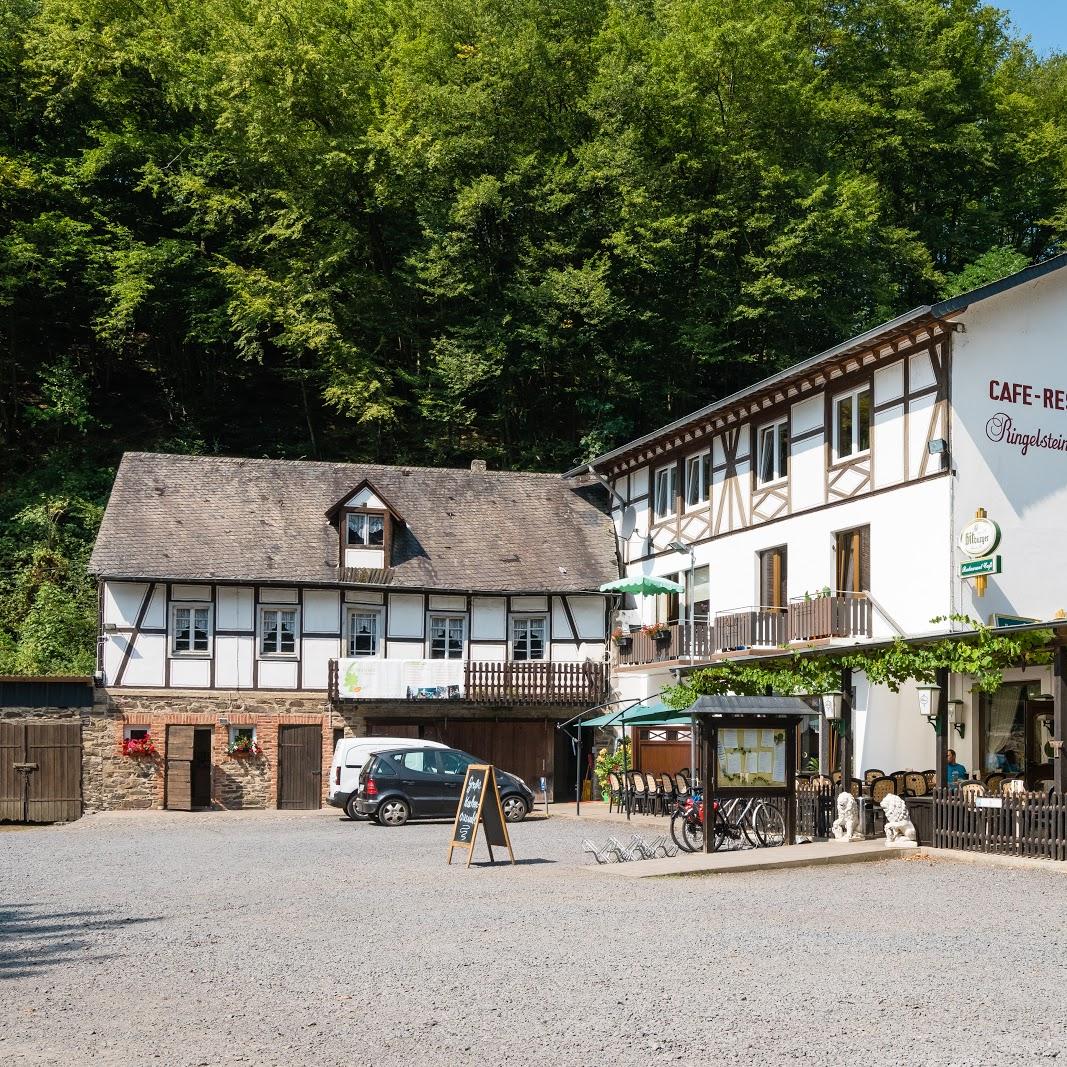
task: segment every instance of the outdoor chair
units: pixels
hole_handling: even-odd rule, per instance
[[[835,784],[829,777],[820,774],[812,777],[811,782],[811,786],[816,789],[823,789],[828,788]]]
[[[613,810],[622,811],[625,800],[625,789],[619,775],[614,772],[609,772],[608,776],[609,790],[609,814]]]
[[[646,783],[642,773],[635,771],[629,771],[630,785],[631,811],[647,811],[649,801]]]
[[[865,771],[864,774],[864,779],[865,785],[869,786],[874,779],[885,776],[885,772],[880,769],[873,768]]]
[[[689,795],[690,790],[690,786],[687,778],[681,771],[674,774],[675,788],[675,794],[677,800]]]
[[[901,796],[908,796],[907,777],[908,772],[902,771],[896,771],[887,776],[892,778],[896,785],[896,793]]]
[[[645,773],[646,793],[648,808],[652,814],[666,814],[666,803],[662,791],[661,783],[653,773]]]
[[[842,773],[839,769],[832,772],[831,777],[832,782],[835,786],[839,785],[842,779]]]
[[[847,791],[854,797],[858,798],[863,795],[865,783],[861,779],[852,777],[848,781]]]
[[[872,804],[878,806],[887,795],[898,793],[896,780],[890,776],[884,776],[874,779],[870,784],[870,792]]]
[[[1000,793],[1000,788],[1006,777],[1001,773],[994,772],[987,775],[984,781],[985,786],[989,793]]]
[[[927,793],[931,792],[936,788],[937,782],[937,771],[934,769],[923,770],[922,773],[926,780],[927,788]]]
[[[676,801],[676,788],[675,783],[671,775],[665,772],[661,772],[660,778],[662,794],[666,808],[665,814],[669,814],[674,808]]]
[[[1001,782],[1000,791],[1002,795],[1022,793],[1026,792],[1025,783],[1023,779],[1019,778],[1008,778]]]
[[[927,795],[928,791],[928,787],[926,778],[924,774],[919,772],[909,772],[905,774],[905,782],[908,793],[913,796],[920,797]]]
[[[958,783],[958,791],[960,796],[966,798],[986,795],[987,789],[981,782],[969,780]]]

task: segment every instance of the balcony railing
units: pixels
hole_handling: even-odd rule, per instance
[[[607,694],[607,670],[604,662],[561,662],[539,661],[512,662],[446,660],[386,660],[369,657],[329,661],[328,690],[331,701],[397,700],[422,701],[463,701],[471,703],[568,706],[600,703]]]
[[[689,658],[705,660],[720,654],[742,651],[786,647],[792,642],[807,642],[826,639],[872,636],[873,604],[865,594],[835,594],[795,600],[785,608],[755,606],[717,613],[712,624],[706,621],[695,623],[691,648],[687,623],[671,623],[661,634],[653,636],[638,629],[616,641],[616,658],[619,665],[638,665]]]
[[[865,594],[838,594],[794,600],[789,606],[790,640],[795,641],[807,641],[830,638],[839,638],[860,636],[871,637],[873,622],[873,604]]]
[[[789,627],[786,609],[754,606],[746,608],[717,614],[715,618],[715,632],[717,651],[730,651],[751,648],[774,648],[787,644]]]

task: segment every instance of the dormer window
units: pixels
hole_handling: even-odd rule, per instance
[[[346,542],[349,547],[380,547],[384,545],[385,516],[381,514],[372,513],[348,512],[347,517],[347,538]]]
[[[404,526],[404,520],[380,490],[368,480],[364,480],[346,493],[327,513],[327,518],[338,532],[339,566],[345,569],[375,571],[390,568],[393,558],[393,545],[399,529]]]

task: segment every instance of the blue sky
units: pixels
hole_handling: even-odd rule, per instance
[[[1067,51],[1067,0],[991,0],[992,5],[1008,12],[1019,33],[1031,36],[1034,49],[1040,54],[1046,54],[1051,51]]]

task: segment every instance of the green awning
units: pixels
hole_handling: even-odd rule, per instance
[[[690,714],[669,707],[657,701],[629,708],[624,712],[610,712],[581,722],[582,727],[633,726],[690,725]]]

